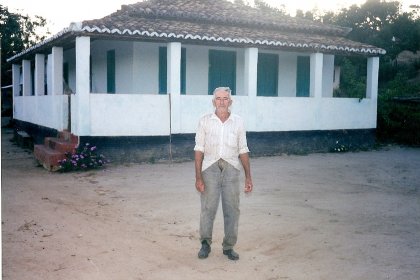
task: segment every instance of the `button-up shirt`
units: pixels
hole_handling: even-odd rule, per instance
[[[250,151],[247,146],[246,133],[242,118],[236,115],[231,113],[228,119],[224,123],[217,117],[215,113],[205,114],[200,120],[195,138],[196,145],[193,150],[202,152],[204,156],[202,167],[202,172],[220,159],[224,160],[239,170],[240,166],[239,155]]]

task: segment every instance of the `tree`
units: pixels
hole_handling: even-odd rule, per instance
[[[323,21],[339,25],[352,28],[352,30],[348,36],[350,39],[371,44],[382,47],[386,44],[379,35],[385,26],[394,22],[399,15],[400,11],[400,4],[398,1],[388,2],[377,0],[368,0],[360,6],[354,5],[343,9],[337,14],[331,17],[329,13]],[[388,44],[392,43],[390,39]]]
[[[420,18],[414,19],[413,14],[411,13],[404,13],[400,15],[390,24],[385,25],[382,31],[379,35],[382,39],[383,42],[386,42],[383,47],[385,47],[389,56],[393,59],[403,50],[408,50],[414,52],[420,50]]]
[[[397,1],[387,2],[379,0],[368,0],[360,6],[354,5],[348,8],[342,9],[337,15],[330,12],[325,14],[322,19],[324,23],[329,23],[352,28],[352,30],[348,36],[351,39],[380,47],[386,50],[387,54],[384,60],[394,60],[398,54],[403,50],[409,50],[414,52],[420,49],[420,19],[416,17],[416,12],[404,13],[401,12],[401,4]]]
[[[0,4],[0,23],[1,45],[1,73],[2,85],[8,85],[12,83],[12,77],[10,71],[11,65],[7,63],[7,59],[13,56],[46,38],[46,36],[50,34],[47,29],[45,33],[46,25],[46,19],[40,16],[36,16],[32,18],[27,15],[23,15],[9,12],[8,8]]]
[[[285,6],[283,5],[282,4],[280,8],[273,7],[264,2],[264,0],[254,0],[254,4],[256,8],[260,10],[265,12],[270,13],[278,14],[279,16],[284,15],[286,15]]]

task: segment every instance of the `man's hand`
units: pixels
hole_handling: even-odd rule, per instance
[[[195,151],[195,168],[196,180],[195,184],[197,191],[201,193],[204,192],[205,187],[204,182],[202,178],[202,174],[201,172],[202,168],[202,164],[204,155],[203,152],[197,151]]]
[[[205,188],[204,181],[201,179],[196,179],[196,183],[195,184],[197,191],[201,193],[204,192]]]
[[[252,192],[253,188],[253,186],[252,179],[250,178],[246,178],[245,181],[245,193],[248,193]]]
[[[253,185],[251,177],[250,164],[248,153],[242,153],[244,154],[240,154],[239,157],[243,166],[245,174],[245,193],[249,193],[252,192],[253,188]]]

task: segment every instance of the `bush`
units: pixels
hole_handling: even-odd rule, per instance
[[[408,102],[403,99],[397,99],[403,97],[420,97],[420,85],[416,84],[410,84],[408,81],[408,75],[399,72],[393,80],[388,83],[384,89],[381,89],[378,99],[378,117],[377,132],[378,140],[382,142],[393,142],[401,144],[414,145],[420,145],[420,103],[412,102]]]
[[[366,73],[360,69],[361,65],[353,62],[348,58],[345,57],[337,60],[337,64],[341,66],[341,71],[340,88],[334,90],[333,97],[357,98],[361,99],[365,98],[366,86]]]
[[[97,146],[91,146],[88,142],[83,146],[78,148],[75,153],[66,153],[66,158],[60,161],[59,162],[60,167],[59,171],[64,172],[74,171],[79,170],[84,170],[82,171],[88,170],[95,169],[103,167],[108,162],[102,154],[97,154]]]
[[[347,152],[349,151],[349,147],[342,143],[338,140],[337,140],[335,144],[334,148],[331,149],[330,152],[336,152],[338,153]]]

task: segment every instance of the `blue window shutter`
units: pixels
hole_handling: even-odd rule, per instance
[[[66,61],[63,65],[63,79],[67,86],[69,83],[69,65]]]
[[[232,95],[236,94],[236,51],[229,51],[209,50],[209,78],[208,91],[211,96],[214,89],[221,86],[225,86],[229,87],[232,91]]]
[[[278,70],[279,58],[277,54],[272,54],[260,53],[258,55],[257,78],[257,96],[278,96]]]
[[[167,48],[165,47],[159,47],[159,94],[167,94]]]
[[[306,56],[298,56],[297,59],[297,67],[296,88],[296,96],[299,97],[309,97],[310,79],[310,57]]]
[[[187,49],[183,48],[181,50],[181,86],[181,94],[185,95],[186,93],[186,50]]]
[[[116,89],[115,82],[115,50],[110,50],[108,51],[107,52],[107,93],[115,93]]]

